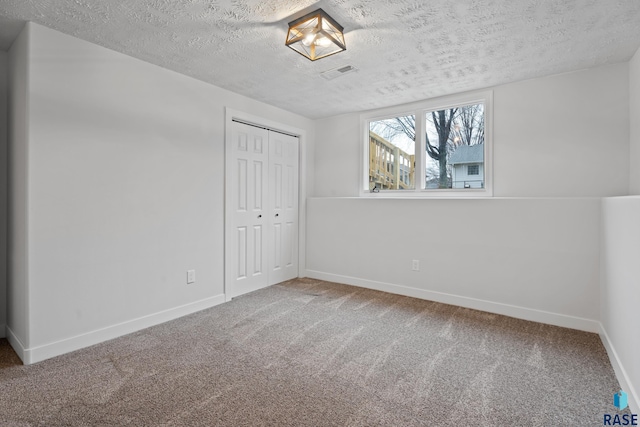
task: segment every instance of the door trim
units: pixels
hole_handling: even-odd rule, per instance
[[[227,219],[230,214],[227,204],[227,165],[230,160],[231,153],[227,150],[227,146],[232,137],[232,123],[234,119],[239,122],[298,137],[299,141],[298,196],[298,277],[305,277],[306,265],[306,202],[307,193],[306,186],[307,166],[306,162],[308,141],[306,130],[230,108],[225,106],[225,149],[224,192],[223,198],[224,206],[224,221],[223,232],[224,240],[223,244],[224,248],[223,276],[225,297],[225,301],[229,301],[228,283],[226,283],[226,266],[227,256],[226,252],[227,240]]]

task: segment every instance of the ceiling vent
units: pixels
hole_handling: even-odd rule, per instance
[[[332,80],[343,75],[358,71],[358,69],[350,65],[344,66],[325,71],[320,73],[320,76],[327,80]]]

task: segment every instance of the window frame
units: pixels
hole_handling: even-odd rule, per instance
[[[361,114],[361,151],[360,196],[365,197],[391,198],[395,197],[442,198],[484,198],[493,196],[493,90],[483,90],[440,97],[408,104],[380,109]],[[476,104],[483,103],[484,107],[485,132],[483,169],[484,175],[484,188],[434,189],[425,189],[426,173],[425,169],[427,158],[425,129],[427,112],[436,111],[464,105]],[[416,119],[415,176],[415,188],[402,190],[381,190],[377,192],[371,192],[369,188],[369,128],[370,122],[408,115],[415,115]]]

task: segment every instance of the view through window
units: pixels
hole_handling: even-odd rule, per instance
[[[401,115],[369,121],[368,149],[369,177],[369,190],[374,191],[386,190],[457,189],[485,189],[485,102],[458,105],[444,109],[421,110],[415,114]],[[416,139],[416,116],[423,120],[420,127],[425,133]],[[416,165],[424,165],[424,173],[416,173]],[[421,159],[416,159],[416,153],[425,153]]]
[[[415,116],[401,116],[383,120],[370,122],[369,143],[369,179],[370,189],[382,189],[403,190],[415,188]]]
[[[425,188],[445,189],[458,188],[484,188],[483,172],[484,156],[484,104],[479,104],[466,105],[435,111],[427,111],[425,115],[426,123],[426,177]],[[472,174],[475,169],[478,173]]]

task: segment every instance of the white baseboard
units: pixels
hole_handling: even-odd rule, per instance
[[[358,278],[311,270],[306,270],[307,277],[357,286],[422,299],[469,308],[526,320],[584,331],[595,333],[600,333],[600,325],[598,321],[539,310],[495,302],[462,296],[404,286]]]
[[[86,333],[62,340],[31,348],[25,348],[15,336],[7,329],[12,337],[8,340],[25,365],[36,363],[60,355],[96,344],[131,333],[215,306],[225,302],[225,294],[212,297],[169,309]]]
[[[25,348],[22,342],[18,338],[15,334],[10,328],[9,326],[5,326],[6,337],[9,343],[16,353],[20,359],[24,361]]]
[[[632,413],[636,414],[640,413],[640,397],[634,387],[628,376],[608,335],[603,325],[600,323],[600,337],[607,352],[611,363],[617,378],[620,384],[621,389],[628,393],[628,401],[629,407]]]

